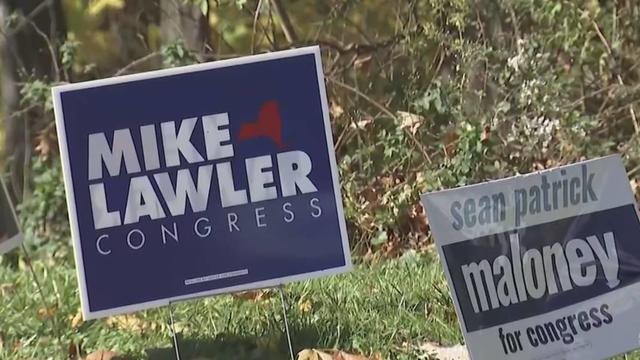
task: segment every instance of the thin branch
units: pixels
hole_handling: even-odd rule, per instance
[[[359,96],[365,100],[395,121],[397,123],[401,123],[397,116],[392,113],[388,108],[381,104],[359,90],[334,78],[328,77],[327,79],[333,83],[345,89],[350,91]],[[407,134],[414,144],[420,151],[427,162],[431,164],[433,161],[420,142],[411,131],[403,127],[403,131]]]
[[[53,4],[53,0],[45,0],[34,8],[30,13],[23,17],[23,20],[11,31],[5,34],[3,34],[7,37],[11,37],[18,33],[25,27],[38,15],[44,10],[49,7]]]
[[[161,52],[157,51],[155,51],[135,60],[127,65],[116,72],[113,76],[118,76],[126,73],[131,69],[152,59],[161,55]]]
[[[613,53],[611,48],[606,38],[595,21],[596,20],[592,20],[593,26],[599,38],[605,47],[609,55],[613,58]],[[630,113],[634,128],[636,134],[640,133],[640,125],[637,118],[634,107],[630,103],[629,108],[629,113]],[[617,81],[621,86],[625,86],[625,85],[619,72],[616,72],[616,77]]]
[[[291,44],[298,43],[298,38],[294,28],[287,12],[281,1],[282,0],[270,0],[277,14],[281,21],[281,26],[287,40]]]
[[[60,69],[58,64],[57,55],[55,50],[48,36],[42,31],[39,28],[33,21],[27,20],[39,36],[42,37],[46,44],[50,53],[51,58],[52,62],[52,66],[54,67],[55,77],[55,81],[58,82],[60,81]]]
[[[254,54],[255,52],[255,44],[257,28],[257,24],[258,24],[264,0],[259,0],[257,4],[256,9],[254,16],[253,23],[252,31],[251,44],[251,53]]]

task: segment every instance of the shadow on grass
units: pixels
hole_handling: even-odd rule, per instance
[[[198,359],[207,360],[278,360],[289,359],[289,352],[285,334],[283,329],[282,333],[276,333],[268,334],[262,337],[244,336],[233,334],[221,334],[213,338],[182,338],[179,334],[178,338],[181,360],[194,360]],[[294,355],[303,349],[323,347],[321,343],[321,334],[315,329],[291,329]],[[175,349],[171,346],[163,348],[146,349],[148,360],[176,360]],[[350,332],[341,329],[342,336],[349,338]],[[167,336],[167,345],[172,344],[173,340]]]

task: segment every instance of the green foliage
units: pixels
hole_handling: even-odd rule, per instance
[[[62,180],[61,161],[46,162],[36,157],[33,162],[32,174],[33,182],[33,192],[18,208],[20,219],[28,239],[36,245],[43,245],[47,243],[57,245],[68,243],[70,238],[70,231],[68,219],[64,186]]]
[[[163,63],[165,67],[173,67],[193,64],[197,62],[196,58],[194,56],[185,46],[183,42],[177,41],[163,46],[161,51],[163,59]]]
[[[51,89],[49,84],[41,80],[33,80],[25,83],[20,91],[21,96],[20,105],[23,108],[41,108],[46,112],[52,112],[53,106],[51,99]]]
[[[405,14],[408,28],[403,39],[373,55],[377,64],[366,70],[349,68],[331,77],[348,79],[377,103],[355,96],[353,91],[331,86],[333,102],[345,111],[336,120],[336,134],[344,134],[338,148],[347,212],[352,225],[351,239],[377,246],[381,238],[380,231],[385,231],[410,247],[424,227],[406,225],[419,222],[414,210],[420,193],[514,175],[621,151],[629,168],[637,168],[640,159],[636,150],[638,134],[637,103],[640,99],[640,70],[635,59],[640,50],[639,34],[632,30],[632,18],[640,9],[637,4],[555,1],[481,1],[475,6],[463,1],[434,1],[421,2]],[[379,111],[379,104],[386,104],[387,109],[408,111],[420,120],[413,126],[415,142],[409,132],[397,130],[408,125]],[[351,126],[362,121],[373,121],[365,128]],[[353,10],[362,14],[364,5]]]
[[[204,47],[189,48],[187,37],[199,31],[190,27],[165,38],[169,26],[183,26],[187,19],[164,19],[157,2],[108,0],[94,1],[64,0],[69,37],[58,49],[61,69],[74,81],[111,76],[130,64],[129,72],[176,66],[310,44],[321,43],[332,118],[332,125],[350,237],[357,260],[371,252],[403,258],[381,265],[361,265],[355,274],[292,285],[292,304],[311,302],[312,311],[294,310],[291,318],[299,347],[334,347],[366,353],[378,351],[392,359],[427,358],[417,346],[424,340],[460,341],[456,320],[437,262],[407,249],[428,250],[429,229],[418,200],[421,193],[509,176],[621,151],[632,179],[640,178],[640,65],[639,3],[634,1],[556,0],[430,0],[391,2],[385,0],[283,1],[300,42],[290,45],[282,30],[283,24],[268,1],[257,11],[258,0],[186,0],[179,2],[205,17],[194,24],[205,29],[209,41]],[[30,316],[44,305],[36,304],[34,283],[25,274],[0,267],[0,284],[10,283],[26,289],[6,298],[0,318],[0,358],[46,358],[71,341],[87,343],[88,351],[106,347],[142,357],[146,348],[167,347],[165,315],[160,309],[139,315],[154,328],[136,333],[98,321],[69,326],[79,307],[73,270],[68,257],[69,229],[53,120],[48,80],[35,78],[28,69],[21,69],[19,116],[29,127],[35,157],[27,178],[32,190],[18,210],[29,241],[43,251],[36,267],[42,274],[49,303],[59,303],[51,324]],[[183,335],[194,340],[196,351],[204,342],[195,335],[215,340],[204,345],[232,358],[249,358],[257,348],[281,359],[284,345],[280,337],[260,339],[280,331],[279,305],[272,301],[248,303],[227,296],[178,306]],[[8,33],[20,23],[21,16],[12,13],[1,27]]]
[[[379,250],[392,243],[403,248],[421,246],[428,242],[428,229],[418,202],[420,193],[513,175],[615,152],[623,152],[629,168],[640,169],[638,110],[640,69],[635,59],[640,55],[640,42],[635,19],[640,7],[633,3],[620,4],[591,1],[486,1],[442,0],[410,1],[398,7],[382,0],[367,2],[345,0],[329,3],[305,4],[293,1],[283,1],[303,43],[322,43],[333,118],[333,127],[350,235],[356,251]],[[204,59],[282,48],[285,40],[279,21],[273,18],[272,8],[264,5],[256,15],[257,1],[228,1],[184,0],[181,6],[193,6],[207,16],[217,52],[197,54],[182,41],[156,42],[158,26],[137,27],[138,37],[146,40],[150,49],[160,53],[164,68],[191,64]],[[68,0],[70,34],[76,34],[60,46],[61,65],[73,78],[93,76],[100,72],[114,73],[112,43],[121,36],[98,27],[110,12],[125,16],[128,10],[116,1],[96,12],[76,0]],[[46,121],[33,132],[42,138],[46,123],[52,121],[49,83],[31,78],[22,85],[21,108],[37,107]],[[153,11],[153,6],[141,5],[140,11]],[[87,11],[92,13],[90,19],[79,16]]]
[[[65,41],[60,47],[61,63],[63,67],[67,72],[72,71],[72,66],[75,64],[78,48],[80,44],[76,39],[70,38]]]

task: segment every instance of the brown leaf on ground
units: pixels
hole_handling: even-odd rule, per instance
[[[298,353],[298,355],[297,360],[333,360],[333,359],[332,355],[322,351],[314,349],[305,349]]]
[[[298,302],[298,306],[300,311],[303,313],[307,313],[311,311],[313,307],[313,304],[311,300],[307,298],[301,298]]]
[[[349,354],[341,351],[340,351],[335,354],[334,355],[333,360],[375,360],[379,359],[378,357],[372,358],[367,357],[360,355]]]
[[[439,360],[469,360],[470,358],[467,350],[465,346],[460,344],[453,346],[449,347],[443,346],[433,343],[426,343],[421,346],[421,350],[422,350],[429,355]]]
[[[83,323],[83,319],[82,314],[79,310],[74,316],[69,316],[69,318],[71,323],[71,327],[72,329],[76,329]]]
[[[103,350],[99,350],[88,355],[85,359],[86,360],[117,360],[121,359],[121,357],[118,353],[111,351]]]
[[[82,353],[81,345],[79,343],[71,342],[70,344],[69,342],[68,353],[68,359],[73,359],[71,360],[79,359]]]
[[[16,287],[16,285],[12,283],[2,283],[4,284],[0,284],[0,297],[4,298],[5,297],[11,294],[15,291]]]
[[[108,326],[140,334],[149,328],[149,324],[143,320],[134,315],[122,315],[108,318],[106,322]]]
[[[306,349],[298,353],[298,360],[379,360],[382,358],[378,355],[371,357],[367,357],[360,355],[350,354],[342,351],[330,350]]]
[[[53,306],[48,308],[44,307],[39,309],[37,313],[37,316],[40,321],[45,320],[53,317],[57,311],[57,306]]]
[[[233,296],[238,299],[250,301],[254,302],[258,302],[266,300],[270,298],[274,295],[272,290],[268,289],[263,289],[261,290],[257,290],[234,293]]]

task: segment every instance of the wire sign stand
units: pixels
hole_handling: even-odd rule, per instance
[[[283,318],[284,325],[284,329],[286,334],[288,349],[290,356],[290,360],[295,360],[292,342],[288,321],[288,309],[284,287],[282,284],[276,287],[279,293],[281,303]],[[168,307],[169,312],[170,328],[172,338],[173,342],[173,347],[175,352],[176,360],[181,360],[181,355],[179,346],[179,342],[175,328],[175,326],[173,302],[169,302]]]

